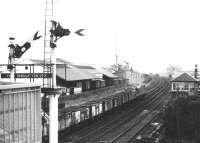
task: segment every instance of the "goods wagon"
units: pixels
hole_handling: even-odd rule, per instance
[[[80,115],[80,120],[83,121],[87,119],[89,119],[89,108],[84,108],[86,109],[82,109]]]
[[[112,109],[132,100],[137,99],[135,98],[140,98],[140,96],[144,97],[144,93],[139,95],[137,95],[134,91],[134,94],[131,90],[127,90],[127,91],[122,92],[115,95],[111,97],[102,99],[99,101],[95,101],[89,102],[81,107],[74,110],[68,110],[63,112],[70,112],[69,116],[65,117],[60,115],[63,114],[63,113],[59,113],[59,122],[60,126],[59,130],[62,130],[73,125],[74,125],[78,124],[87,120],[87,119],[92,119],[92,120],[96,118],[100,115],[107,112],[112,111]],[[89,120],[87,121],[90,122]],[[66,121],[63,121],[64,120]]]
[[[102,103],[98,103],[100,104],[97,103],[95,104],[93,104],[92,107],[92,117],[96,116],[102,113]]]
[[[109,99],[105,101],[105,111],[111,110],[112,108],[112,100],[110,99],[109,101]]]

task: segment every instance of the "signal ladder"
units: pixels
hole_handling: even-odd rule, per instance
[[[53,0],[46,0],[45,15],[45,24],[44,41],[44,61],[43,72],[44,76],[46,74],[50,74],[51,76],[51,78],[45,78],[43,75],[43,88],[52,88],[53,84],[53,68],[51,54],[51,46],[50,44],[53,39],[52,35],[51,37],[50,29],[52,28],[52,24],[51,20],[53,19]]]

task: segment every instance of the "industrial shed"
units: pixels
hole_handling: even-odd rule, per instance
[[[41,99],[40,95],[41,91],[40,86],[29,84],[12,83],[8,82],[0,82],[0,143],[11,143],[15,142],[16,143],[41,143],[41,133],[42,135],[41,128],[41,117],[40,113],[41,105]]]

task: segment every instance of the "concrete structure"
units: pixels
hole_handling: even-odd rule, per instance
[[[31,84],[21,84],[6,82],[0,82],[0,142],[3,143],[42,143],[41,138],[42,140],[41,123],[41,113],[40,115],[41,103],[41,93],[40,86]]]

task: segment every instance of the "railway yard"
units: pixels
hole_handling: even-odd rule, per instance
[[[95,1],[33,0],[27,1],[3,1],[1,10],[2,16],[1,50],[0,77],[0,143],[200,143],[200,75],[198,67],[198,57],[197,53],[199,45],[199,23],[198,18],[200,2],[178,1],[124,1],[120,0],[114,1]]]
[[[100,114],[77,125],[70,130],[64,130],[59,132],[59,143],[132,143],[156,142],[160,139],[158,133],[162,126],[162,122],[160,118],[160,115],[163,108],[164,103],[166,103],[169,97],[168,93],[170,88],[169,81],[165,78],[158,78],[150,84],[145,88],[145,96],[142,98],[137,98],[125,103],[106,112]]]

